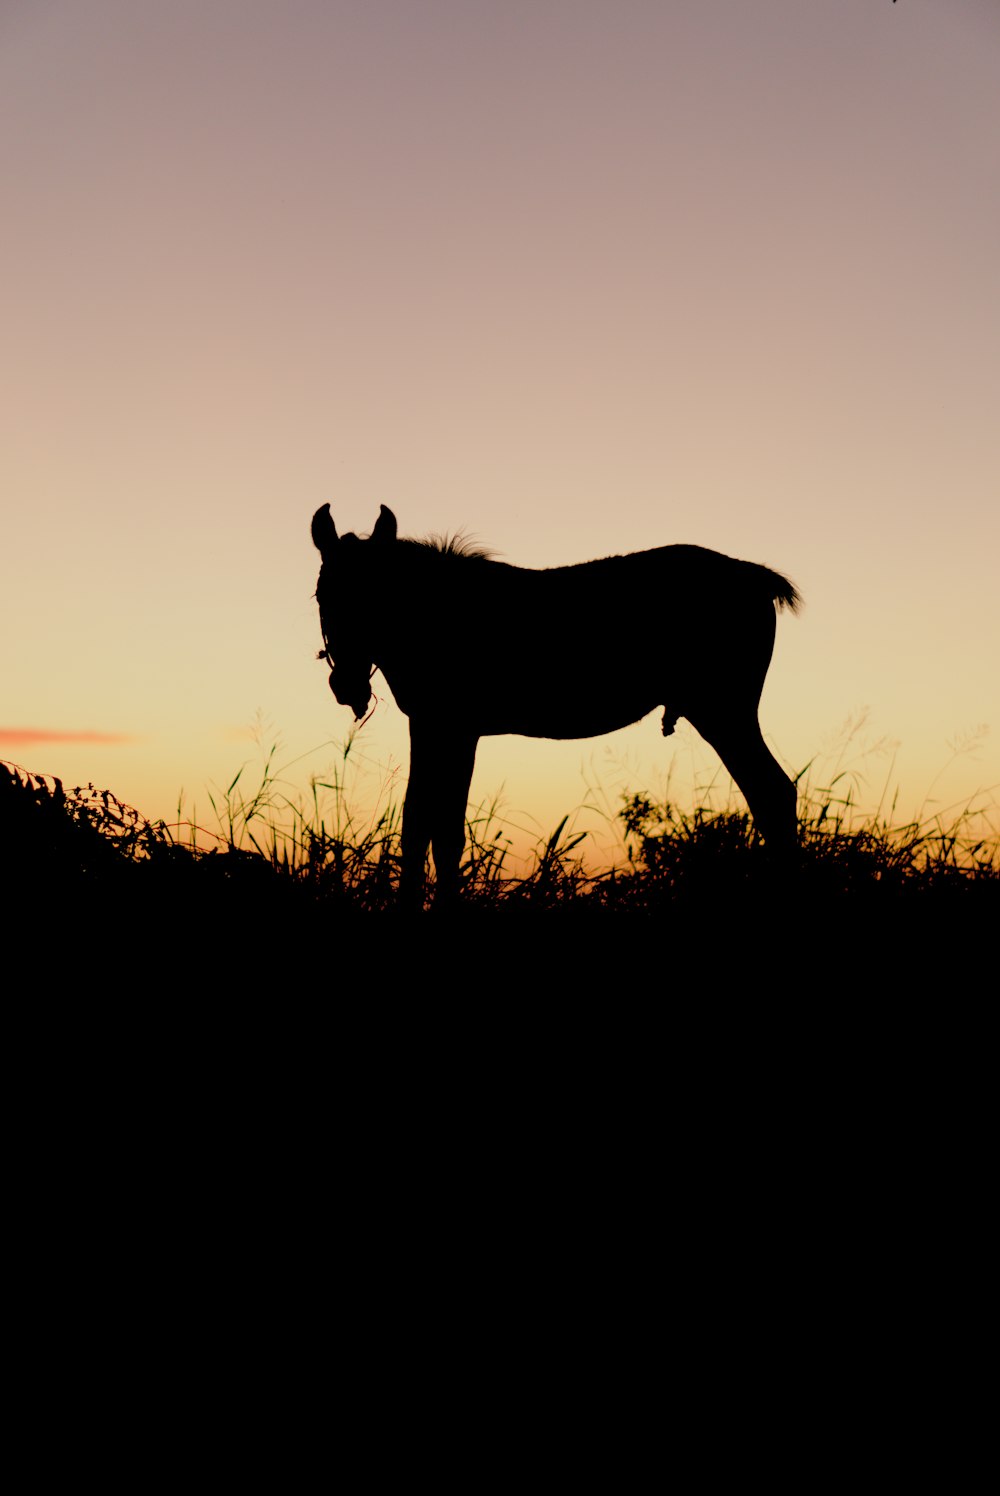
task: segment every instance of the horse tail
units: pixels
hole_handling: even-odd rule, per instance
[[[780,573],[769,572],[772,589],[771,597],[779,613],[786,607],[793,614],[797,614],[803,603],[802,595],[791,581]]]
[[[787,577],[769,568],[749,562],[753,572],[755,585],[763,585],[767,596],[774,604],[779,613],[786,607],[792,614],[797,614],[803,603],[802,596],[796,587]]]

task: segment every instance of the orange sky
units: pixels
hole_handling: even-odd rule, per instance
[[[155,817],[233,778],[259,709],[297,785],[324,769],[350,725],[318,666],[311,512],[328,500],[340,529],[368,530],[386,501],[406,534],[469,529],[514,563],[543,566],[676,542],[699,543],[787,571],[807,597],[801,618],[783,618],[761,712],[766,735],[784,764],[832,772],[841,725],[870,711],[846,756],[874,804],[890,777],[907,811],[1000,784],[1000,623],[996,578],[1000,539],[1000,129],[1000,6],[993,0],[676,0],[171,0],[14,0],[0,8],[0,162],[4,199],[0,755],[78,783],[93,780]],[[599,783],[601,796],[715,777],[717,762],[688,729],[665,745],[655,718],[607,739],[568,745],[496,739],[481,745],[472,798],[503,794],[517,822],[549,830]],[[406,722],[386,699],[355,746],[374,787],[406,770]]]

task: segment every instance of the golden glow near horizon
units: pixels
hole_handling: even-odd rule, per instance
[[[770,743],[793,773],[827,752],[834,770],[840,726],[867,706],[871,725],[852,739],[859,800],[898,785],[903,813],[949,805],[1000,782],[998,388],[1000,218],[995,101],[1000,87],[1000,8],[987,0],[665,3],[551,0],[545,5],[284,0],[51,0],[0,14],[0,159],[5,193],[1,755],[78,784],[92,780],[154,817],[198,805],[254,752],[246,737],[259,707],[283,744],[290,789],[329,766],[350,727],[319,666],[311,512],[328,500],[340,529],[368,530],[386,501],[406,534],[468,529],[516,564],[545,566],[682,541],[705,545],[788,572],[807,598],[801,618],[782,617],[760,716]],[[503,794],[512,815],[547,832],[601,780],[604,794],[727,780],[691,731],[664,745],[656,718],[604,740],[565,745],[498,738],[481,745],[472,801]],[[354,746],[376,779],[406,777],[406,724],[382,687],[382,704]],[[663,638],[666,655],[697,646],[698,618],[688,638]],[[541,668],[558,672],[558,641],[549,641]]]

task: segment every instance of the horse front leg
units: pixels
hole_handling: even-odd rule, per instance
[[[402,866],[398,901],[405,908],[418,910],[423,908],[426,859],[431,840],[434,789],[428,745],[425,735],[411,719],[410,728],[411,750],[409,776],[404,800],[401,839]]]
[[[432,845],[436,876],[435,908],[450,907],[457,902],[460,889],[460,866],[466,838],[466,819],[469,792],[478,742],[474,735],[462,735],[448,742],[444,750],[438,743],[438,768],[437,793],[432,825]]]
[[[423,908],[427,851],[432,845],[437,882],[435,903],[444,906],[455,901],[459,888],[459,870],[465,843],[465,816],[478,739],[474,734],[443,731],[433,723],[410,720],[411,754],[409,780],[403,810],[400,902],[408,908]]]

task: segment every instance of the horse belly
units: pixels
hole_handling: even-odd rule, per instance
[[[514,734],[555,739],[573,739],[598,736],[637,722],[662,703],[662,683],[654,677],[651,663],[632,641],[593,638],[579,641],[575,650],[540,650],[538,637],[526,638],[520,633],[499,636],[500,647],[492,649],[486,658],[464,658],[456,675],[466,686],[461,693],[481,735]]]
[[[530,725],[526,724],[501,729],[522,736],[544,738],[556,740],[571,740],[602,736],[638,722],[655,708],[655,703],[634,711],[614,715],[582,712],[573,718],[537,719]]]
[[[482,719],[486,724],[479,730],[485,735],[512,733],[524,736],[566,740],[599,736],[637,722],[659,705],[650,690],[620,694],[581,694],[570,699],[554,688],[543,695],[484,703]]]

